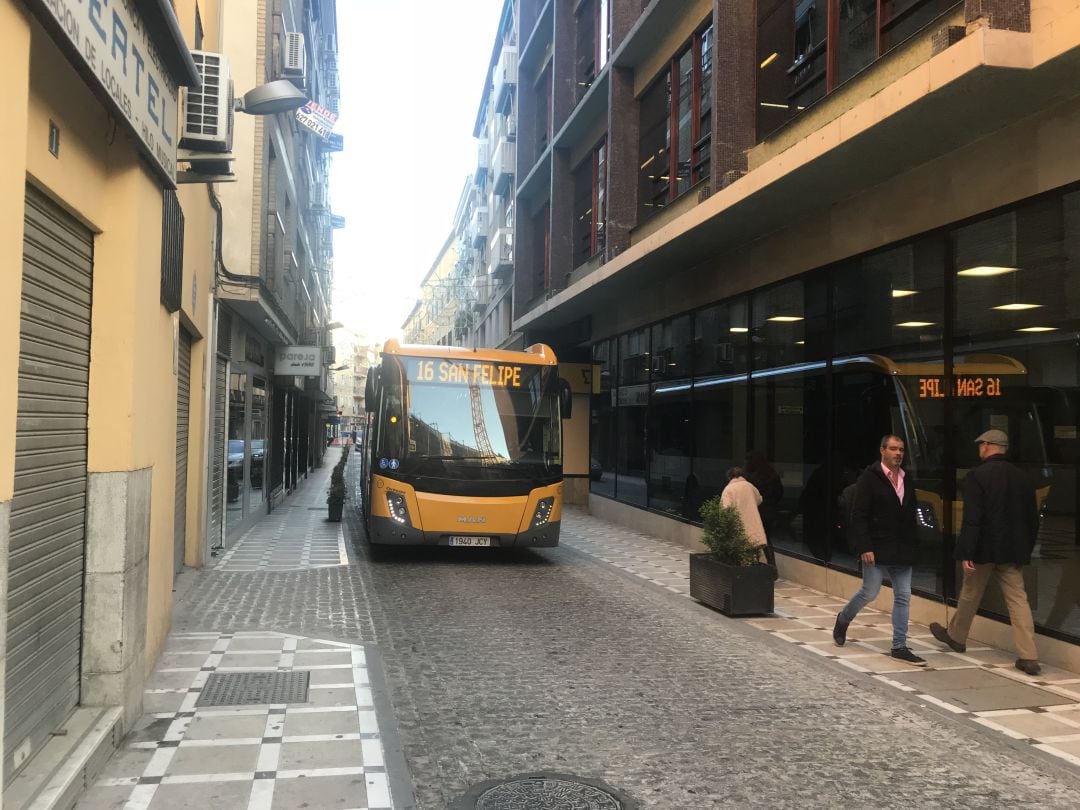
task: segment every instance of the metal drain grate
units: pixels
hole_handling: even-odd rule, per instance
[[[196,707],[294,703],[307,703],[310,673],[306,671],[289,672],[261,672],[211,673],[202,689]]]
[[[475,786],[464,798],[454,805],[455,810],[515,810],[522,808],[530,810],[562,810],[569,807],[578,810],[636,810],[637,804],[601,782],[563,774],[541,773],[522,776]]]

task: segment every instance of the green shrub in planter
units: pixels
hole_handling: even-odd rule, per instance
[[[774,567],[759,562],[758,550],[748,539],[741,519],[735,507],[722,507],[718,496],[704,503],[701,509],[703,524],[703,542],[710,552],[690,555],[690,596],[730,616],[758,615],[772,613],[774,605]]]

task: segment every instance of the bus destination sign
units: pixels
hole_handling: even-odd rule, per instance
[[[975,376],[966,375],[954,377],[952,396],[957,398],[1002,397],[1001,378],[994,376]],[[933,398],[944,398],[946,391],[943,377],[919,377],[918,395],[920,399]]]
[[[522,365],[492,362],[437,359],[409,358],[407,362],[409,379],[419,382],[443,384],[470,385],[480,385],[503,388],[520,388],[523,383]]]

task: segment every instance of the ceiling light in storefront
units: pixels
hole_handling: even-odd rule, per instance
[[[1038,304],[1016,303],[1006,304],[993,307],[994,310],[1009,311],[1020,311],[1029,310],[1042,307],[1043,305]]]
[[[911,328],[917,328],[933,326],[934,322],[912,321],[907,321],[896,324],[898,327]]]
[[[894,289],[890,292],[893,298],[901,298],[909,296],[916,294],[916,290],[898,289]]]
[[[992,266],[977,266],[958,271],[958,275],[972,277],[990,277],[1015,272],[1019,269],[1014,267]]]
[[[805,345],[805,340],[799,340],[795,342],[795,345]]]
[[[1022,332],[1028,332],[1033,333],[1042,332],[1057,331],[1058,327],[1040,326],[1032,326],[1018,329],[1015,331]]]
[[[804,320],[802,316],[797,316],[777,315],[766,319],[771,322],[782,323],[792,323]]]
[[[768,108],[781,109],[789,109],[789,105],[785,103],[760,102],[759,106]]]
[[[731,327],[729,331],[732,333],[746,333],[749,331],[747,327]]]
[[[770,55],[760,63],[760,68],[763,69],[773,62],[779,56],[778,52],[774,52]]]

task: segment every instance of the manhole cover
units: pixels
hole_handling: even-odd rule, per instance
[[[306,671],[289,672],[260,672],[214,673],[210,674],[196,703],[196,707],[292,703],[307,702],[310,673]]]
[[[601,782],[560,774],[547,773],[522,776],[476,786],[455,808],[471,810],[635,810],[636,805]]]

